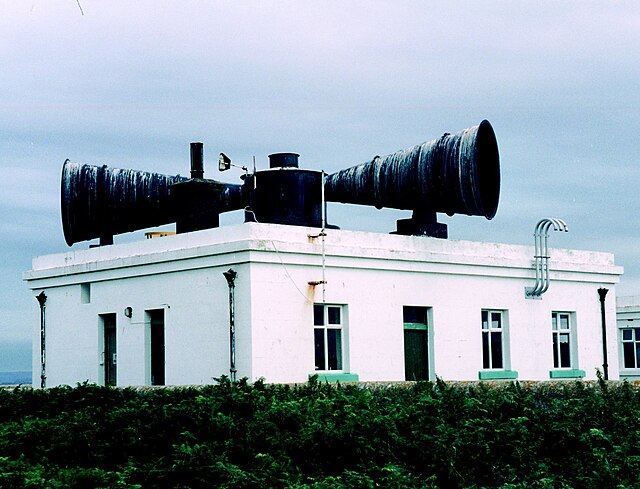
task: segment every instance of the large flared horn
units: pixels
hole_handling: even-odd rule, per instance
[[[497,210],[500,190],[500,174],[498,146],[493,129],[488,121],[483,120],[480,124],[455,134],[446,133],[440,138],[382,157],[376,156],[369,162],[336,172],[327,177],[325,190],[327,200],[337,202],[414,210],[414,216],[423,216],[438,212],[484,216],[488,219],[493,218]]]
[[[68,245],[96,238],[104,238],[108,241],[114,235],[177,222],[179,228],[181,218],[187,222],[185,231],[217,226],[218,213],[242,208],[242,186],[201,179],[190,179],[128,169],[121,169],[74,163],[68,160],[63,164],[61,184],[61,208],[64,237]],[[194,211],[193,196],[200,199]],[[207,221],[198,227],[198,220]],[[189,212],[184,212],[184,208],[188,208]]]

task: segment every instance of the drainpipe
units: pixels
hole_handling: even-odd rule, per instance
[[[45,389],[46,385],[46,374],[45,361],[46,357],[45,342],[45,317],[46,304],[47,297],[43,291],[36,296],[40,307],[40,346],[41,368],[41,380],[40,387]]]
[[[229,292],[230,329],[230,375],[231,381],[235,382],[237,370],[235,364],[235,286],[235,280],[237,276],[237,272],[231,268],[226,272],[222,272],[228,282]]]
[[[606,326],[605,303],[605,298],[609,289],[603,288],[599,288],[598,291],[600,301],[601,309],[602,334],[603,346],[603,366],[604,380],[608,380],[608,371],[607,348]]]

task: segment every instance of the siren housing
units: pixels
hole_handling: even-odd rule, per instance
[[[276,153],[269,156],[270,168],[242,175],[243,184],[232,184],[204,178],[202,143],[191,143],[191,178],[74,163],[68,160],[63,164],[61,184],[61,211],[64,236],[68,245],[100,237],[101,244],[111,244],[114,235],[176,222],[176,232],[181,233],[219,226],[219,213],[245,209],[245,222],[252,221],[313,227],[321,227],[323,212],[322,171],[299,169],[297,153]],[[398,220],[396,234],[447,238],[447,226],[437,222],[436,213],[478,215],[491,220],[497,212],[500,190],[500,171],[498,145],[490,123],[484,119],[479,125],[381,157],[377,156],[364,163],[327,175],[324,180],[324,194],[326,201],[413,210],[411,218]],[[225,166],[232,166],[229,158],[224,155]]]

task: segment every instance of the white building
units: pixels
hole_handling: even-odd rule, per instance
[[[314,373],[328,380],[393,381],[421,378],[452,380],[503,379],[536,380],[576,378],[592,379],[608,360],[608,378],[619,379],[626,354],[618,352],[618,340],[625,341],[628,333],[616,324],[615,286],[622,272],[611,253],[550,249],[550,287],[538,300],[525,297],[525,289],[534,285],[533,247],[327,229],[323,244],[317,228],[270,224],[247,223],[237,225],[35,258],[24,278],[41,303],[34,301],[34,385],[40,385],[43,365],[48,386],[86,381],[122,385],[199,384],[227,374],[275,382],[304,382]],[[640,320],[636,311],[634,327],[640,346]],[[609,290],[603,302],[597,290]]]
[[[617,298],[617,320],[618,332],[617,337],[620,347],[619,351],[620,377],[625,379],[634,380],[640,380],[640,296],[623,296]]]

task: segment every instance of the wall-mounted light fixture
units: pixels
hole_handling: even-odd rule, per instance
[[[132,317],[132,307],[127,307],[124,309],[124,313],[125,317],[130,318]]]

